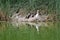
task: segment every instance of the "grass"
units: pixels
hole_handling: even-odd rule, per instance
[[[27,12],[23,14],[26,14],[31,11],[34,10],[40,9],[38,10],[43,9],[43,10],[47,9],[48,13],[48,14],[52,11],[56,10],[56,4],[59,4],[55,2],[57,1],[55,0],[0,0],[0,10],[1,10],[7,13],[5,14],[9,16],[10,16],[15,13],[18,9],[21,9],[26,11]]]
[[[31,28],[26,25],[23,25],[19,27],[21,28],[14,27],[9,23],[3,23],[1,24],[0,22],[0,27],[3,29],[0,29],[0,40],[60,40],[59,36],[60,37],[59,33],[60,35],[60,30],[59,32],[60,28],[59,26],[60,26],[58,23],[58,21],[55,25],[51,25],[47,27],[40,27],[39,30],[40,28],[39,35],[37,32],[35,28],[33,27],[31,27]],[[5,27],[4,28],[4,26],[5,26]]]

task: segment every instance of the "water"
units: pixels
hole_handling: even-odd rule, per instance
[[[19,23],[15,23],[15,24],[14,23],[11,24],[10,22],[0,22],[0,40],[57,40],[58,39],[58,40],[60,39],[58,36],[59,36],[60,32],[59,30],[60,28],[58,28],[58,26],[57,26],[58,24],[57,23],[55,25],[53,23],[49,22],[49,23],[46,23],[46,22],[19,22]],[[17,25],[16,25],[17,24]]]
[[[39,28],[42,26],[48,27],[47,26],[49,25],[45,22],[21,22],[15,23],[16,22],[12,23],[13,26],[20,27],[20,25],[27,25],[27,24],[33,27],[33,26],[37,29],[35,30],[39,32]],[[28,27],[29,27],[29,26],[28,25]]]

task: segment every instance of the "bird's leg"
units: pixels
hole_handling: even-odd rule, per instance
[[[39,33],[39,27],[40,26],[36,25],[36,29]]]

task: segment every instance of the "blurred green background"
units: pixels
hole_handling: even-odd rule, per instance
[[[57,0],[0,0],[0,9],[5,11],[6,13],[7,11],[7,15],[11,15],[12,13],[18,11],[16,10],[21,9],[26,10],[27,13],[27,9],[29,12],[30,10],[43,9],[47,9],[49,11],[47,12],[56,11],[57,7],[58,9],[57,4],[58,3]]]
[[[30,28],[26,25],[22,25],[22,27],[21,25],[22,29],[21,28],[17,29],[19,28],[14,28],[10,23],[4,22],[5,23],[1,22],[0,23],[0,40],[60,40],[59,36],[60,38],[60,22],[58,21],[53,25],[51,25],[47,27],[41,27],[38,35],[36,29],[32,27],[33,28]],[[23,9],[21,10],[25,11],[26,15],[29,11],[33,10],[42,9],[47,9],[48,14],[56,14],[57,17],[60,21],[60,0],[0,0],[0,11],[1,9],[4,13],[5,14],[9,16],[10,16],[15,13],[18,9]],[[50,24],[51,24],[51,23],[50,22]]]

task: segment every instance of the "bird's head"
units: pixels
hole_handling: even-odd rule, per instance
[[[36,11],[39,12],[39,10]]]
[[[37,14],[39,14],[39,10],[37,10]]]

